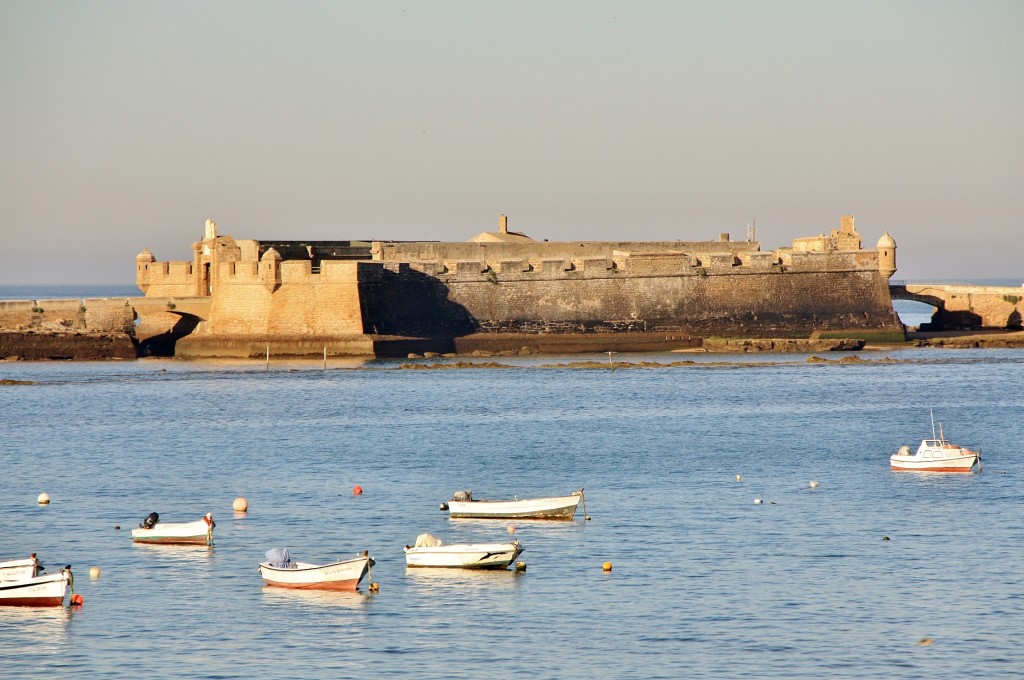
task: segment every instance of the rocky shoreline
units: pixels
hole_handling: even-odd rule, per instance
[[[38,331],[0,331],[0,359],[13,360],[133,360],[137,358],[137,350],[133,338],[126,333],[76,331],[70,332]]]
[[[900,344],[872,344],[859,339],[785,338],[766,339],[758,338],[720,338],[690,339],[689,346],[675,351],[731,354],[750,353],[792,353],[851,352],[866,349],[893,349],[914,347],[995,349],[1024,347],[1024,331],[991,331],[981,332],[908,333],[908,342]],[[0,330],[0,361],[91,360],[132,360],[139,357],[139,345],[128,332],[107,332],[35,330]],[[409,354],[407,358],[428,358],[432,356],[461,357],[496,357],[523,354],[544,354],[528,348],[492,351],[477,349],[466,352]]]

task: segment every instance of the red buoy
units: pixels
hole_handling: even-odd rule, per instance
[[[363,491],[362,487],[359,485],[355,485],[353,488],[353,494],[357,496],[362,495]]]
[[[81,606],[84,602],[84,597],[80,594],[74,594],[71,598],[71,606]]]

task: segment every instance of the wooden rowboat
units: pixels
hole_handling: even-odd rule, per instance
[[[446,545],[435,539],[436,545],[422,545],[419,538],[416,546],[405,546],[404,550],[408,567],[454,568],[475,569],[506,569],[520,555],[524,548],[518,540],[506,543],[454,544]]]
[[[27,606],[31,607],[62,606],[69,584],[73,583],[73,578],[70,567],[65,567],[59,573],[37,576],[16,581],[0,582],[0,606]]]
[[[259,566],[260,574],[267,585],[286,588],[313,590],[355,591],[363,578],[376,562],[365,552],[360,556],[354,559],[339,561],[322,565],[293,561],[275,564],[263,561]]]
[[[38,562],[35,552],[28,558],[0,561],[0,582],[21,580],[36,577],[43,566]]]
[[[441,510],[449,510],[451,519],[466,518],[559,520],[571,521],[579,504],[584,497],[581,489],[567,496],[498,501],[482,500],[473,500],[470,492],[459,492],[450,501],[441,504]],[[460,496],[469,500],[456,499]]]
[[[213,531],[215,526],[212,513],[208,513],[202,518],[193,522],[179,523],[170,523],[158,522],[150,528],[141,527],[131,530],[133,541],[137,543],[162,544],[180,544],[213,545]]]

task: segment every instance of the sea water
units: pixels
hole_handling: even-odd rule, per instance
[[[106,363],[5,362],[0,377],[36,383],[0,387],[0,559],[37,553],[51,571],[71,563],[83,607],[43,609],[0,608],[0,676],[9,677],[139,678],[536,677],[545,678],[820,677],[905,678],[1019,677],[1024,671],[1024,505],[1021,501],[1024,350],[904,350],[860,353],[861,362],[812,361],[805,355],[624,354],[609,356],[498,358],[509,367],[406,370],[402,361],[363,360],[220,362],[149,359]],[[287,547],[296,560],[323,562],[369,550],[379,593],[302,593],[263,586],[256,565],[274,547]],[[490,573],[406,569],[401,548],[426,531],[447,542],[522,541],[527,570]],[[586,499],[573,522],[451,520],[437,506],[461,488],[488,499],[566,494],[582,486]],[[983,473],[944,475],[890,471],[888,455],[931,434],[931,410],[953,442],[983,449]],[[217,523],[214,548],[133,545],[129,531],[154,510],[166,521],[191,521],[211,511]],[[236,496],[249,499],[247,514],[231,510]],[[573,367],[581,359],[595,360],[601,368]],[[40,491],[52,496],[48,507],[35,503]]]

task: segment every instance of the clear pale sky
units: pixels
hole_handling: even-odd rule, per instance
[[[1024,2],[1017,0],[660,2],[542,1],[81,2],[0,0],[0,283],[131,283],[136,253],[148,246],[159,260],[188,259],[208,217],[236,238],[465,240],[509,217],[510,228],[550,240],[716,239],[722,231],[744,240],[751,220],[764,250],[837,228],[841,214],[854,214],[867,247],[887,229],[897,241],[898,279],[1024,277]]]

